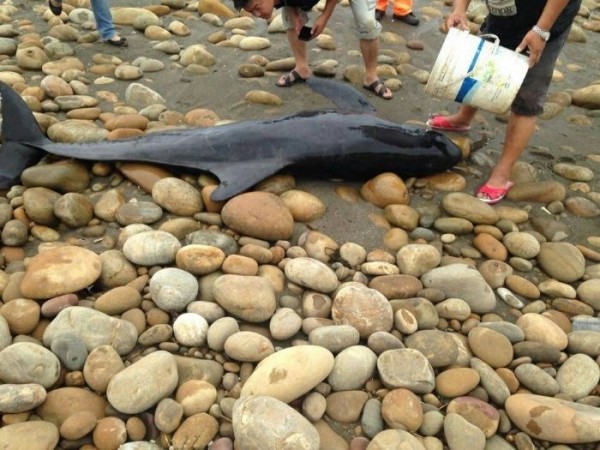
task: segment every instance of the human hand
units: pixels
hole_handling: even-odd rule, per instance
[[[322,15],[320,15],[314,22],[312,29],[312,38],[314,38],[321,34],[325,28],[327,22],[327,18]]]
[[[464,30],[469,30],[468,24],[468,20],[465,11],[458,11],[454,10],[446,19],[446,25],[448,29],[453,27],[457,27]]]
[[[518,46],[515,51],[519,53],[523,52],[527,48],[529,52],[529,58],[528,62],[530,67],[532,67],[538,62],[545,47],[546,43],[538,34],[533,31],[529,31]]]

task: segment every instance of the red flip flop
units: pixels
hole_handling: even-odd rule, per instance
[[[432,115],[426,123],[429,127],[435,130],[443,131],[462,132],[466,132],[470,130],[470,126],[460,126],[454,125],[449,122],[445,116],[441,115]]]
[[[490,204],[495,204],[499,202],[504,199],[508,192],[514,185],[513,181],[508,181],[505,185],[501,187],[491,187],[486,183],[479,187],[476,193],[477,198],[485,203]]]

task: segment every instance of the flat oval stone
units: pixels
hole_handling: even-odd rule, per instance
[[[505,405],[508,415],[513,423],[522,430],[534,438],[555,443],[572,444],[579,444],[600,441],[600,413],[598,408],[578,403],[531,394],[515,394],[508,398]]]
[[[241,396],[267,395],[287,403],[299,397],[313,388],[326,378],[330,373],[334,364],[334,357],[328,350],[312,345],[304,345],[284,349],[274,353],[261,361],[242,387]]]
[[[537,260],[543,270],[551,277],[559,281],[567,283],[573,282],[581,278],[585,272],[585,259],[579,250],[572,244],[565,242],[546,242],[541,245],[540,253],[537,255]]]
[[[36,384],[11,384],[5,383],[0,385],[0,412],[12,414],[29,411],[40,405],[46,399],[46,391],[43,386]]]
[[[16,342],[3,349],[0,353],[0,379],[6,383],[35,383],[49,389],[57,380],[60,374],[60,363],[58,359],[51,351],[40,345],[29,342]]]
[[[498,216],[494,208],[471,195],[459,192],[447,194],[442,201],[442,206],[449,215],[465,219],[475,224],[495,224],[498,220]]]
[[[365,287],[358,287],[351,285],[344,287],[337,292],[333,302],[331,316],[334,321],[338,324],[347,324],[351,325],[357,329],[362,337],[366,338],[373,333],[379,331],[391,331],[393,324],[393,311],[388,300],[379,291]]]
[[[111,405],[119,411],[128,414],[137,414],[153,406],[173,392],[177,386],[178,376],[177,366],[173,355],[165,351],[157,351],[146,356],[114,375],[107,388],[107,398]],[[140,378],[144,380],[143,384],[139,383]]]
[[[335,290],[339,284],[337,277],[330,267],[318,260],[306,257],[298,257],[287,262],[284,270],[287,277],[293,282],[318,292],[329,293]]]
[[[294,448],[300,448],[304,450],[318,450],[320,446],[319,434],[312,424],[298,412],[280,400],[264,395],[253,395],[240,398],[235,402],[233,410],[232,421],[237,443],[243,448],[258,448],[268,450],[275,450],[290,445]],[[269,432],[265,433],[266,428]]]
[[[59,431],[56,425],[45,421],[36,420],[38,421],[27,421],[4,425],[0,430],[0,443],[6,444],[5,449],[10,450],[26,449],[35,450],[55,449],[59,440]]]
[[[227,274],[217,278],[213,285],[213,294],[218,304],[231,314],[244,320],[257,323],[270,319],[275,312],[276,304],[275,294],[272,286],[267,279],[256,276],[251,276],[233,275]],[[243,303],[239,299],[244,299]]]
[[[435,377],[433,369],[426,357],[420,351],[413,349],[397,349],[395,350],[387,350],[380,355],[377,361],[377,368],[379,372],[381,380],[386,387],[391,388],[406,388],[417,394],[423,394],[432,392],[435,386]]]
[[[597,385],[600,379],[600,368],[596,362],[590,357],[584,354],[576,354],[569,357],[559,368],[556,377],[556,382],[558,383],[560,392],[569,395],[572,399],[576,401],[592,392]]]
[[[73,293],[92,285],[100,276],[102,267],[100,257],[95,253],[85,248],[72,246],[61,246],[44,251],[33,257],[27,266],[26,272],[20,287],[23,296],[33,299],[45,299],[65,294]]]
[[[334,391],[341,391],[359,389],[363,387],[367,380],[372,377],[376,366],[377,357],[374,352],[367,347],[359,345],[356,345],[345,349],[338,354],[335,358],[333,368],[327,379]]]
[[[121,356],[129,353],[135,346],[138,336],[137,330],[133,324],[127,321],[109,316],[101,312],[86,307],[74,306],[61,311],[45,330],[43,338],[44,345],[50,347],[55,337],[64,332],[73,332],[81,338],[90,352],[95,348],[101,345],[112,345]]]

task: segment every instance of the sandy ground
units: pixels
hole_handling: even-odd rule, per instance
[[[118,31],[130,41],[129,49],[117,49],[102,43],[75,45],[76,55],[89,66],[94,53],[113,53],[129,63],[141,55],[163,60],[167,67],[160,72],[150,73],[138,81],[154,89],[166,98],[168,107],[184,113],[194,108],[209,108],[225,119],[243,120],[277,116],[304,110],[333,107],[332,102],[304,85],[286,89],[276,87],[274,83],[278,74],[268,74],[263,78],[243,79],[238,75],[237,67],[255,53],[233,48],[220,48],[208,43],[207,37],[219,29],[199,20],[199,14],[191,13],[171,14],[163,18],[165,25],[178,18],[192,29],[191,35],[176,39],[182,47],[198,43],[206,44],[208,50],[218,58],[208,75],[192,75],[173,65],[168,55],[152,48],[153,43],[132,26],[121,26]],[[523,159],[533,164],[540,172],[539,179],[549,179],[554,176],[549,169],[553,162],[562,161],[589,164],[584,155],[596,152],[600,128],[600,114],[592,118],[592,127],[570,124],[566,119],[572,114],[591,114],[589,111],[571,106],[552,121],[539,121],[539,129]],[[348,203],[341,200],[334,193],[335,181],[298,179],[298,186],[314,193],[326,202],[328,210],[325,216],[309,226],[332,236],[340,243],[353,240],[369,249],[382,246],[383,229],[375,226],[369,218],[370,213],[381,214],[381,210],[366,202]],[[440,2],[416,0],[414,10],[423,22],[415,28],[392,20],[390,10],[382,22],[384,31],[395,32],[407,39],[416,39],[424,43],[423,51],[410,50],[403,45],[381,44],[381,51],[410,52],[412,65],[430,71],[445,36],[439,32],[440,18],[423,16],[421,7],[433,6],[446,13],[451,9]],[[367,93],[379,116],[398,123],[426,120],[429,114],[445,110],[453,111],[457,106],[454,102],[431,98],[423,92],[424,86],[411,77],[402,75],[403,88],[395,93],[392,101],[381,100]],[[600,33],[586,31],[587,43],[567,43],[557,68],[564,76],[564,80],[553,84],[550,92],[584,87],[600,77]],[[351,64],[362,64],[350,8],[339,4],[327,26],[337,45],[336,50],[322,50],[310,43],[311,62],[326,58],[340,61],[335,79],[343,83],[343,69]],[[501,149],[505,125],[487,113],[481,113],[481,121],[470,133],[471,140],[476,143],[486,136],[486,144],[476,152],[489,154],[494,160]],[[273,46],[258,53],[272,61],[290,56],[285,35],[267,33],[267,22],[256,18],[257,27],[248,34],[268,37]],[[247,104],[243,100],[245,93],[253,89],[262,89],[278,95],[284,100],[281,108]],[[459,169],[462,174],[472,173],[468,177],[470,192],[482,181],[489,168],[467,160]],[[48,26],[31,7],[33,1],[17,0],[13,4],[24,11],[17,17],[32,19],[43,36]],[[576,219],[580,237],[597,233],[597,219]],[[92,87],[92,90],[113,90],[123,99],[128,82],[116,80],[113,84]],[[147,0],[114,0],[111,6],[143,6],[154,3]],[[432,201],[439,203],[444,193],[439,193],[430,201],[413,196],[410,205],[417,207]],[[583,70],[573,71],[566,68],[572,64],[580,65]],[[596,180],[591,183],[593,190],[600,190],[600,183]],[[306,225],[298,225],[298,233],[306,229]],[[356,90],[366,93],[359,85]],[[223,2],[231,7],[229,0]],[[358,187],[359,183],[348,183]],[[543,205],[533,205],[538,209]]]

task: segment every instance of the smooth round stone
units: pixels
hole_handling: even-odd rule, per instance
[[[345,423],[357,422],[360,418],[360,414],[368,398],[368,394],[364,391],[353,390],[351,391],[344,391],[331,393],[326,398],[327,405],[326,410],[326,415],[335,421]]]
[[[575,401],[590,394],[598,384],[600,377],[600,368],[597,363],[590,357],[584,354],[575,354],[567,359],[559,368],[556,377],[556,381],[559,386],[559,392],[568,395]]]
[[[395,328],[403,334],[408,335],[412,334],[416,332],[418,328],[418,324],[416,319],[410,311],[406,309],[400,309],[395,312],[394,317],[394,324]]]
[[[392,300],[390,303],[394,311],[397,311],[403,309],[410,311],[417,321],[418,329],[422,330],[435,328],[438,324],[439,318],[438,312],[433,303],[427,299],[422,297],[418,297],[414,298],[401,300]]]
[[[451,413],[446,415],[444,422],[444,435],[450,448],[454,450],[484,450],[486,439],[483,431],[458,414],[454,413]]]
[[[328,376],[333,368],[334,358],[331,352],[323,348],[312,345],[305,345],[301,346],[290,347],[272,354],[262,360],[242,387],[241,396],[267,395],[287,403],[299,397],[314,388]]]
[[[424,413],[423,417],[423,421],[422,425],[419,430],[419,434],[426,437],[430,436],[434,436],[438,434],[441,430],[443,426],[444,419],[444,415],[440,412],[436,410],[431,410]]]
[[[202,380],[188,380],[180,386],[177,390],[175,398],[184,408],[184,413],[187,417],[200,413],[207,412],[214,403],[217,397],[217,392],[215,387],[211,384]]]
[[[559,386],[556,380],[541,368],[533,364],[520,364],[514,371],[515,375],[522,384],[536,394],[543,395],[551,397],[555,395],[559,392]]]
[[[210,325],[207,334],[207,343],[210,348],[215,351],[223,351],[225,342],[228,337],[239,331],[239,324],[233,317],[224,317],[217,320]]]
[[[513,344],[514,353],[516,358],[525,357],[529,357],[534,362],[545,362],[554,363],[558,362],[561,356],[559,349],[550,345],[541,342],[531,341],[524,341]]]
[[[600,311],[600,279],[590,279],[581,283],[577,288],[577,297],[582,301],[589,305],[597,311]]]
[[[493,236],[485,232],[481,232],[476,235],[473,240],[473,246],[483,254],[487,258],[501,261],[505,261],[507,258],[507,251],[503,244]]]
[[[387,332],[379,331],[381,332],[376,332],[370,335],[367,342],[368,346],[372,350],[378,355],[382,353],[387,350],[405,348],[404,345],[400,339],[392,334]]]
[[[150,280],[149,286],[151,297],[158,307],[165,311],[183,311],[188,304],[195,300],[198,293],[198,283],[195,277],[190,273],[177,268],[168,267],[160,270],[155,273]]]
[[[294,442],[293,447],[309,450],[318,450],[320,446],[320,441],[318,433],[311,423],[298,412],[283,402],[275,398],[261,395],[253,395],[240,398],[234,403],[232,422],[237,444],[242,448],[278,449],[285,442]],[[265,429],[269,429],[269,433],[264,433]]]
[[[439,303],[435,305],[436,309],[438,312],[439,317],[446,319],[465,320],[469,318],[471,314],[471,310],[468,304],[464,300],[456,298],[450,298]]]
[[[169,264],[174,261],[176,253],[180,249],[181,245],[179,241],[176,237],[163,231],[154,230],[139,233],[129,237],[123,246],[123,252],[126,258],[133,263],[138,265],[149,266]]]
[[[46,401],[39,406],[36,410],[36,414],[46,421],[54,423],[59,427],[70,417],[78,412],[88,411],[92,412],[98,420],[105,417],[105,410],[108,405],[107,401],[102,397],[94,393],[87,389],[72,387],[64,387],[48,391]]]
[[[440,367],[444,367],[452,364],[456,361],[458,354],[458,348],[456,343],[448,334],[438,330],[422,330],[406,337],[404,342],[407,348],[414,349],[426,356],[431,366],[435,368]]]
[[[159,206],[172,213],[181,216],[191,216],[202,210],[203,206],[200,192],[193,186],[181,179],[172,177],[167,177],[157,181],[152,188],[152,198]]]
[[[560,282],[556,280],[551,279],[547,279],[538,284],[538,288],[541,293],[549,296],[553,298],[559,297],[572,299],[576,297],[576,292],[575,288],[568,284]]]
[[[360,335],[357,329],[349,325],[325,325],[314,329],[309,334],[309,343],[325,348],[333,353],[337,353],[359,343],[360,339]]]
[[[266,192],[248,192],[234,197],[225,204],[221,212],[223,222],[230,228],[240,234],[271,241],[290,238],[293,232],[294,221],[291,213],[283,201],[276,195]]]
[[[500,416],[499,412],[492,406],[486,402],[470,396],[454,398],[448,405],[447,410],[447,414],[458,414],[477,427],[483,432],[486,438],[493,436],[496,432],[499,426]]]
[[[197,244],[191,244],[183,247],[178,250],[176,254],[176,263],[177,267],[195,275],[202,275],[214,272],[220,268],[224,261],[226,256],[222,250],[217,247]]]
[[[563,163],[557,163],[552,166],[552,171],[557,174],[569,180],[574,181],[579,181],[586,182],[591,181],[594,177],[594,172],[590,168],[573,164]]]
[[[438,266],[441,261],[441,256],[439,251],[433,246],[424,244],[409,244],[404,246],[397,252],[396,261],[401,273],[404,274],[419,277],[426,272]]]
[[[506,400],[506,411],[514,424],[534,438],[555,443],[572,444],[578,444],[596,442],[600,441],[600,414],[598,408],[573,402],[531,394],[514,394]]]
[[[39,384],[45,388],[49,388],[57,381],[60,374],[60,361],[51,351],[40,345],[28,342],[17,342],[6,347],[0,353],[0,379],[6,383],[28,383]]]
[[[373,438],[366,448],[367,450],[426,450],[426,448],[420,440],[415,436],[407,431],[396,429],[387,429],[382,431],[375,436]]]
[[[579,279],[585,274],[585,259],[579,250],[572,244],[565,242],[546,242],[541,245],[540,252],[536,258],[541,268],[551,277],[561,282],[570,283]]]
[[[480,377],[481,384],[490,397],[493,402],[499,405],[504,405],[505,400],[511,395],[508,387],[502,378],[488,364],[477,358],[473,357],[470,361],[471,368],[477,371]]]
[[[472,311],[476,313],[483,313],[492,312],[496,306],[496,298],[494,293],[490,287],[478,271],[463,264],[451,264],[446,266],[438,267],[424,274],[421,279],[425,287],[436,288],[440,289],[445,292],[447,297],[453,297],[462,299],[468,303]]]
[[[386,387],[391,388],[406,388],[417,394],[424,394],[432,392],[435,386],[435,377],[433,369],[427,358],[419,350],[405,349],[387,350],[380,355],[377,361],[377,367],[381,380]]]
[[[564,331],[557,325],[549,319],[541,315],[533,313],[526,313],[517,320],[516,325],[520,327],[525,334],[525,339],[532,341],[541,342],[561,350],[565,349],[568,344],[568,338]]]
[[[488,328],[502,334],[507,337],[509,341],[513,344],[523,341],[525,337],[523,330],[516,325],[512,323],[503,321],[494,321],[490,322],[481,322],[478,327]]]
[[[256,323],[263,322],[270,319],[275,312],[276,304],[275,293],[273,287],[267,279],[256,276],[245,276],[239,275],[227,274],[218,277],[214,283],[212,289],[213,294],[216,301],[219,305],[232,315],[246,321]],[[240,299],[245,299],[241,303]]]
[[[233,238],[233,237],[221,232],[208,230],[200,230],[187,235],[184,242],[188,245],[202,245],[214,247],[221,249],[225,255],[237,254],[238,250],[238,244]]]
[[[177,366],[173,355],[165,351],[157,351],[146,356],[116,374],[109,383],[107,390],[107,398],[111,405],[119,411],[128,414],[137,414],[155,405],[162,399],[168,396],[175,390],[178,380]],[[140,384],[139,379],[144,379],[144,383]]]
[[[470,233],[473,229],[473,224],[469,220],[461,218],[453,217],[441,217],[436,219],[434,223],[434,228],[439,231],[443,233],[455,235],[462,235]]]
[[[38,421],[27,421],[4,425],[0,430],[0,441],[6,450],[17,450],[21,449],[36,450],[55,449],[59,440],[59,431],[56,425],[49,422],[37,420]]]
[[[46,391],[43,386],[36,384],[11,384],[5,383],[0,385],[0,412],[12,414],[30,411],[42,403],[46,397]]]
[[[269,330],[273,339],[280,340],[287,340],[296,334],[302,328],[302,319],[293,309],[284,307],[277,310],[269,322]]]
[[[81,369],[85,363],[88,353],[86,346],[82,339],[75,333],[67,331],[56,335],[52,340],[51,349],[54,354],[58,357],[67,370],[73,371]]]
[[[382,293],[387,299],[402,299],[414,297],[416,296],[418,291],[424,287],[418,278],[413,276],[402,274],[398,274],[396,275],[384,275],[375,277],[369,282],[369,287]]]
[[[529,233],[521,232],[510,232],[504,236],[502,240],[507,249],[512,255],[525,259],[535,258],[539,254],[541,247],[537,239]]]
[[[568,333],[568,338],[569,341],[568,348],[569,353],[582,353],[592,357],[600,356],[600,335],[597,331],[587,330],[579,330]]]
[[[115,219],[120,225],[125,226],[132,224],[153,224],[159,221],[163,215],[163,211],[161,207],[155,203],[147,201],[139,201],[137,202],[129,202],[122,205],[115,210]]]
[[[216,435],[218,431],[219,427],[217,420],[209,414],[203,413],[198,413],[186,418],[173,435],[172,444],[174,448],[185,448],[191,441],[199,448],[206,448]]]
[[[473,354],[494,368],[505,367],[513,360],[513,350],[512,345],[508,338],[502,334],[489,328],[481,327],[473,327],[468,334],[468,342]]]
[[[69,416],[63,423],[60,428],[60,435],[66,439],[76,440],[81,438],[92,431],[96,426],[98,420],[95,414],[90,411],[81,411]]]
[[[159,402],[155,410],[154,419],[157,429],[166,433],[171,433],[177,429],[181,422],[184,411],[183,406],[178,402],[170,398],[165,398]]]
[[[95,391],[99,393],[105,393],[109,383],[113,376],[123,369],[125,366],[120,356],[112,346],[108,345],[102,345],[93,349],[89,354],[85,362],[83,369],[83,374],[87,385]]]
[[[479,265],[478,269],[484,279],[491,287],[495,289],[503,286],[507,277],[513,274],[513,268],[505,262],[493,260],[486,260]]]
[[[257,333],[249,331],[240,331],[227,338],[224,345],[224,350],[226,355],[234,360],[246,362],[257,362],[262,360],[274,352],[274,347],[271,341],[266,337]]]
[[[37,301],[26,299],[21,299],[17,298],[8,302],[0,307],[0,313],[6,320],[13,335],[28,334],[33,331],[38,324],[40,317],[40,307]]]
[[[201,347],[204,345],[209,326],[205,318],[195,313],[185,313],[178,316],[173,323],[173,332],[176,339],[181,345],[192,347]]]
[[[423,420],[423,411],[419,397],[407,389],[400,388],[389,391],[382,400],[381,409],[382,416],[388,427],[397,429],[400,428],[413,433],[421,427]]]
[[[101,260],[97,254],[85,248],[72,246],[63,246],[46,250],[34,256],[28,264],[24,278],[21,282],[20,289],[23,296],[32,299],[45,299],[64,294],[74,293],[91,285],[98,279],[101,273]]]
[[[484,203],[475,197],[471,195],[463,193],[450,193],[445,196],[442,201],[442,208],[451,216],[462,218],[468,220],[474,224],[495,224],[498,220],[498,216],[495,210],[491,206]]]
[[[452,398],[464,395],[471,391],[479,384],[480,378],[479,374],[473,369],[460,367],[461,368],[450,368],[438,374],[435,380],[435,388],[437,393],[443,397]]]
[[[299,285],[318,292],[329,293],[335,290],[339,284],[337,277],[332,269],[325,264],[315,259],[304,257],[299,257],[291,260],[285,265],[284,271],[287,278],[291,281]]]
[[[377,357],[374,352],[367,347],[359,345],[355,345],[341,351],[335,358],[333,368],[327,379],[327,381],[334,391],[339,391],[361,389],[367,381],[372,377],[376,367]]]
[[[366,338],[373,333],[379,331],[391,331],[393,324],[393,311],[388,300],[379,291],[365,287],[358,287],[351,284],[340,289],[336,294],[333,302],[331,316],[336,324],[349,324],[357,329],[362,338]]]
[[[326,408],[327,404],[325,397],[320,393],[316,392],[312,392],[305,398],[302,405],[302,409],[303,415],[313,422],[315,422],[321,419],[325,413]]]

